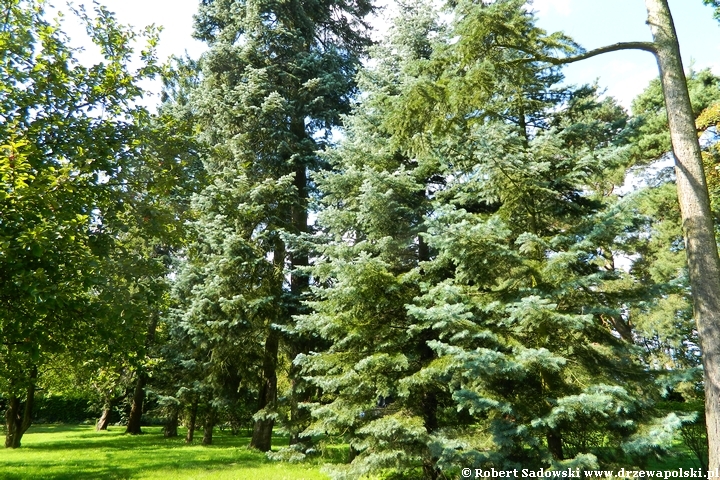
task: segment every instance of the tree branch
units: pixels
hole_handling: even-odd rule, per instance
[[[616,51],[627,50],[641,50],[649,52],[656,56],[657,52],[657,48],[653,42],[622,42],[602,47],[574,56],[563,58],[548,57],[546,56],[534,57],[533,60],[545,61],[554,65],[562,65],[572,63],[593,57],[602,54]]]

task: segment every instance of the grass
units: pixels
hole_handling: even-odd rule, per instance
[[[35,425],[23,437],[21,449],[2,449],[0,455],[0,480],[41,479],[75,479],[79,480],[102,479],[141,479],[286,480],[328,480],[327,476],[320,472],[320,464],[341,461],[347,452],[335,449],[328,451],[325,457],[299,464],[270,461],[261,453],[248,449],[249,438],[216,430],[211,447],[199,445],[202,432],[196,432],[196,442],[192,445],[184,444],[184,430],[179,438],[165,439],[160,427],[143,427],[146,434],[138,436],[123,435],[124,427],[115,427],[106,432],[95,432],[93,426]],[[651,459],[645,468],[653,470],[674,470],[680,467],[689,468],[697,467],[694,457],[685,447],[678,445],[674,455],[661,460]],[[276,438],[273,445],[287,444],[287,439]]]
[[[319,465],[328,459],[313,463],[292,464],[267,460],[266,455],[248,449],[249,438],[216,431],[211,446],[199,446],[202,432],[196,432],[196,444],[186,445],[183,437],[164,439],[160,427],[144,427],[145,434],[138,436],[123,435],[124,428],[115,427],[106,432],[95,432],[93,426],[40,425],[31,427],[22,440],[22,447],[15,450],[3,449],[0,455],[0,479],[6,480],[25,479],[71,479],[76,480],[105,479],[192,479],[235,480],[239,479],[260,480],[325,480],[329,477],[321,473]]]

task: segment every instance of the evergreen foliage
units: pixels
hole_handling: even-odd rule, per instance
[[[348,462],[328,468],[333,478],[451,478],[462,468],[609,469],[644,465],[650,454],[662,454],[680,434],[705,466],[706,438],[699,427],[703,372],[674,175],[670,168],[653,171],[672,150],[661,80],[653,81],[633,103],[632,116],[592,85],[564,86],[560,63],[586,53],[566,35],[539,30],[525,0],[452,0],[439,9],[433,1],[404,2],[386,40],[371,46],[367,19],[375,10],[370,0],[202,0],[195,21],[195,36],[210,46],[201,59],[175,59],[161,68],[153,57],[158,33],[151,27],[138,34],[120,24],[105,7],[75,11],[105,61],[83,67],[58,22],[47,21],[44,0],[4,1],[0,31],[0,245],[0,404],[6,411],[6,446],[16,448],[32,420],[36,388],[43,388],[46,414],[55,395],[87,399],[105,411],[96,428],[101,430],[119,404],[129,412],[127,433],[139,433],[146,395],[167,418],[165,436],[176,436],[181,418],[187,426],[187,444],[202,424],[204,445],[211,444],[216,423],[253,427],[251,447],[269,452],[274,429],[290,436],[290,447],[267,457],[295,461],[318,451],[317,441],[350,445]],[[720,79],[706,69],[687,76],[714,212],[720,195]],[[157,115],[135,104],[143,93],[137,83],[161,73],[165,88]],[[628,173],[645,177],[646,189],[621,188]],[[137,71],[127,65],[138,55],[142,65]],[[148,43],[138,54],[134,42]]]
[[[669,436],[655,434],[680,427],[676,416],[653,419],[652,403],[661,394],[636,345],[627,310],[638,303],[657,313],[651,297],[669,289],[667,277],[642,284],[634,274],[615,267],[616,258],[633,252],[627,242],[641,234],[643,221],[629,199],[622,202],[611,192],[631,158],[626,114],[610,100],[600,100],[594,87],[560,88],[560,72],[518,60],[534,51],[571,50],[574,44],[561,36],[545,36],[518,1],[480,5],[458,2],[450,26],[439,25],[428,6],[406,7],[389,42],[374,50],[373,67],[362,73],[363,102],[347,123],[347,138],[325,156],[334,169],[314,176],[323,197],[318,222],[324,234],[316,243],[312,313],[299,317],[298,329],[327,339],[329,349],[296,358],[311,382],[323,391],[321,400],[310,405],[316,421],[304,434],[332,433],[351,442],[351,464],[332,470],[337,479],[373,474],[429,478],[455,474],[458,465],[486,468],[587,468],[641,462],[644,454],[667,446]],[[503,49],[504,36],[526,39],[524,51]]]
[[[299,311],[299,297],[307,287],[307,279],[294,269],[307,263],[307,253],[287,248],[284,233],[298,234],[308,231],[308,197],[312,188],[307,179],[307,172],[323,167],[315,152],[328,143],[355,93],[354,75],[358,67],[358,56],[367,44],[364,17],[373,9],[367,0],[346,2],[238,2],[204,1],[196,18],[196,36],[211,46],[201,61],[201,80],[191,99],[208,153],[204,159],[209,178],[208,185],[196,199],[195,243],[187,252],[188,257],[179,287],[183,309],[179,328],[196,349],[195,360],[206,366],[200,368],[202,378],[218,379],[221,371],[232,376],[243,389],[257,391],[259,410],[252,445],[268,451],[277,410],[280,326],[291,324],[290,316]],[[291,356],[305,348],[301,340],[282,342]],[[290,399],[291,422],[297,422],[296,400]],[[293,376],[292,396],[300,394],[297,376]]]

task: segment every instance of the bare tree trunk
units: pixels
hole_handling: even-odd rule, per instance
[[[18,397],[13,395],[9,397],[7,409],[5,413],[6,432],[5,441],[5,448],[17,448],[16,442],[16,438],[18,435],[19,426],[18,425],[19,421],[20,401]]]
[[[277,398],[277,378],[276,373],[278,349],[279,345],[279,335],[277,331],[271,328],[268,334],[265,345],[263,367],[263,383],[260,390],[259,401],[259,411],[273,405]],[[270,450],[272,441],[272,432],[274,424],[274,419],[267,418],[255,421],[250,447],[255,448],[261,451],[265,452]]]
[[[216,413],[215,408],[209,406],[206,414],[203,429],[203,434],[202,445],[212,445],[213,430],[215,422]]]
[[[96,431],[100,431],[107,430],[110,420],[111,411],[111,406],[105,403],[101,416],[96,425]]]
[[[179,410],[179,406],[175,405],[172,406],[167,419],[164,428],[164,437],[169,438],[177,437],[178,435]]]
[[[143,410],[145,395],[145,387],[147,379],[146,375],[142,372],[139,372],[134,391],[131,409],[125,433],[134,435],[138,434],[142,434],[141,425],[142,410]]]
[[[142,434],[141,421],[144,405],[144,401],[146,396],[145,392],[145,388],[148,378],[145,368],[141,366],[138,370],[138,375],[133,396],[131,410],[125,434]],[[146,351],[150,348],[155,341],[155,337],[158,319],[157,313],[152,315],[149,323],[145,343]]]
[[[105,392],[105,399],[101,416],[96,425],[96,431],[100,431],[107,430],[110,421],[113,405],[120,399],[113,397],[111,393]]]
[[[428,385],[422,395],[421,405],[424,427],[429,435],[437,431],[439,427],[438,416],[438,401],[436,388]],[[418,339],[419,342],[418,347],[420,358],[423,365],[427,365],[437,357],[435,351],[429,346],[429,342],[438,339],[431,329],[425,329],[421,333]],[[440,476],[440,472],[437,466],[437,457],[432,454],[428,449],[423,458],[423,480],[437,480]],[[418,234],[418,264],[430,260],[430,255],[429,249],[423,237]],[[421,202],[426,201],[425,192],[420,192]]]
[[[694,118],[681,59],[677,37],[667,0],[646,0],[649,24],[655,44],[668,117],[673,150],[675,156],[678,197],[680,204],[695,318],[701,343],[704,372],[706,425],[708,434],[710,472],[720,467],[720,267],[708,192]]]
[[[273,409],[277,400],[277,361],[280,337],[279,332],[270,326],[264,347],[263,362],[263,376],[259,391],[258,406],[258,411],[265,409]],[[269,417],[255,421],[250,446],[264,452],[271,450],[272,438],[272,433],[275,421]],[[278,240],[275,246],[274,255],[274,263],[277,270],[283,272],[285,267],[286,249],[282,241]]]
[[[10,396],[8,403],[8,408],[5,413],[6,427],[5,448],[19,448],[21,445],[21,440],[24,434],[29,428],[32,422],[32,412],[34,404],[34,396],[36,388],[35,384],[37,377],[37,367],[33,366],[30,371],[29,382],[26,392],[26,396],[24,406],[17,396]]]
[[[196,425],[198,406],[198,400],[193,400],[191,407],[189,412],[190,416],[187,429],[188,428],[185,441],[187,443],[193,443],[194,432]]]
[[[547,433],[546,438],[549,450],[554,460],[564,460],[563,446],[563,442],[562,437],[560,433],[556,431],[551,431]]]
[[[301,444],[300,434],[310,422],[310,416],[308,411],[299,408],[299,404],[310,399],[311,391],[301,375],[301,368],[293,363],[290,368],[289,375],[291,384],[290,407],[290,421],[288,426],[290,431],[289,443],[292,445]],[[293,251],[290,255],[291,270],[290,281],[290,287],[293,298],[293,302],[289,312],[290,322],[295,315],[303,313],[302,308],[301,297],[309,288],[309,279],[306,273],[296,269],[308,266],[309,260],[307,252],[301,251]],[[297,192],[297,202],[292,208],[292,221],[294,229],[300,234],[308,232],[308,188],[307,167],[302,161],[295,166],[294,184]],[[292,358],[300,354],[308,353],[312,348],[312,337],[301,335],[294,335],[289,339]],[[306,136],[304,120],[297,120],[291,126],[293,133],[299,138]],[[304,441],[308,447],[311,440],[308,436]]]

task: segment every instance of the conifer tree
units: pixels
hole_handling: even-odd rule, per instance
[[[300,234],[308,230],[309,172],[322,167],[315,152],[328,142],[343,113],[347,112],[355,89],[353,78],[362,49],[368,44],[364,17],[373,10],[368,0],[305,2],[276,2],[260,0],[230,2],[217,0],[203,2],[196,17],[196,37],[209,43],[210,49],[201,60],[202,80],[194,97],[204,141],[212,151],[205,163],[212,182],[197,202],[200,213],[197,244],[189,263],[205,258],[206,264],[197,280],[187,318],[213,329],[219,338],[237,338],[240,333],[251,345],[226,343],[228,351],[248,359],[248,371],[259,369],[258,414],[251,446],[269,451],[277,398],[277,370],[281,333],[278,327],[290,324],[290,316],[299,311],[299,297],[307,287],[307,278],[294,269],[308,264],[307,253],[288,249],[281,232]],[[298,339],[284,343],[292,356],[305,348]],[[286,267],[291,271],[286,282]]]
[[[622,142],[628,118],[611,100],[600,101],[594,88],[559,88],[560,73],[524,61],[526,54],[502,48],[506,35],[525,38],[527,50],[546,55],[558,49],[572,51],[574,45],[561,35],[547,36],[536,27],[520,1],[505,1],[489,5],[458,1],[455,22],[445,34],[426,5],[406,10],[389,45],[376,50],[375,66],[362,74],[363,103],[349,121],[346,140],[327,156],[334,170],[314,177],[323,196],[319,224],[325,230],[311,274],[317,280],[311,314],[300,317],[298,327],[330,341],[329,349],[296,359],[324,396],[311,406],[316,421],[305,433],[343,435],[351,446],[351,464],[332,470],[337,479],[382,473],[412,478],[453,475],[458,465],[488,468],[589,468],[627,461],[626,454],[639,459],[649,450],[660,448],[679,419],[671,416],[650,428],[651,378],[640,362],[622,310],[637,300],[641,286],[613,265],[619,239],[636,228],[635,211],[618,203],[611,193],[630,157]]]

